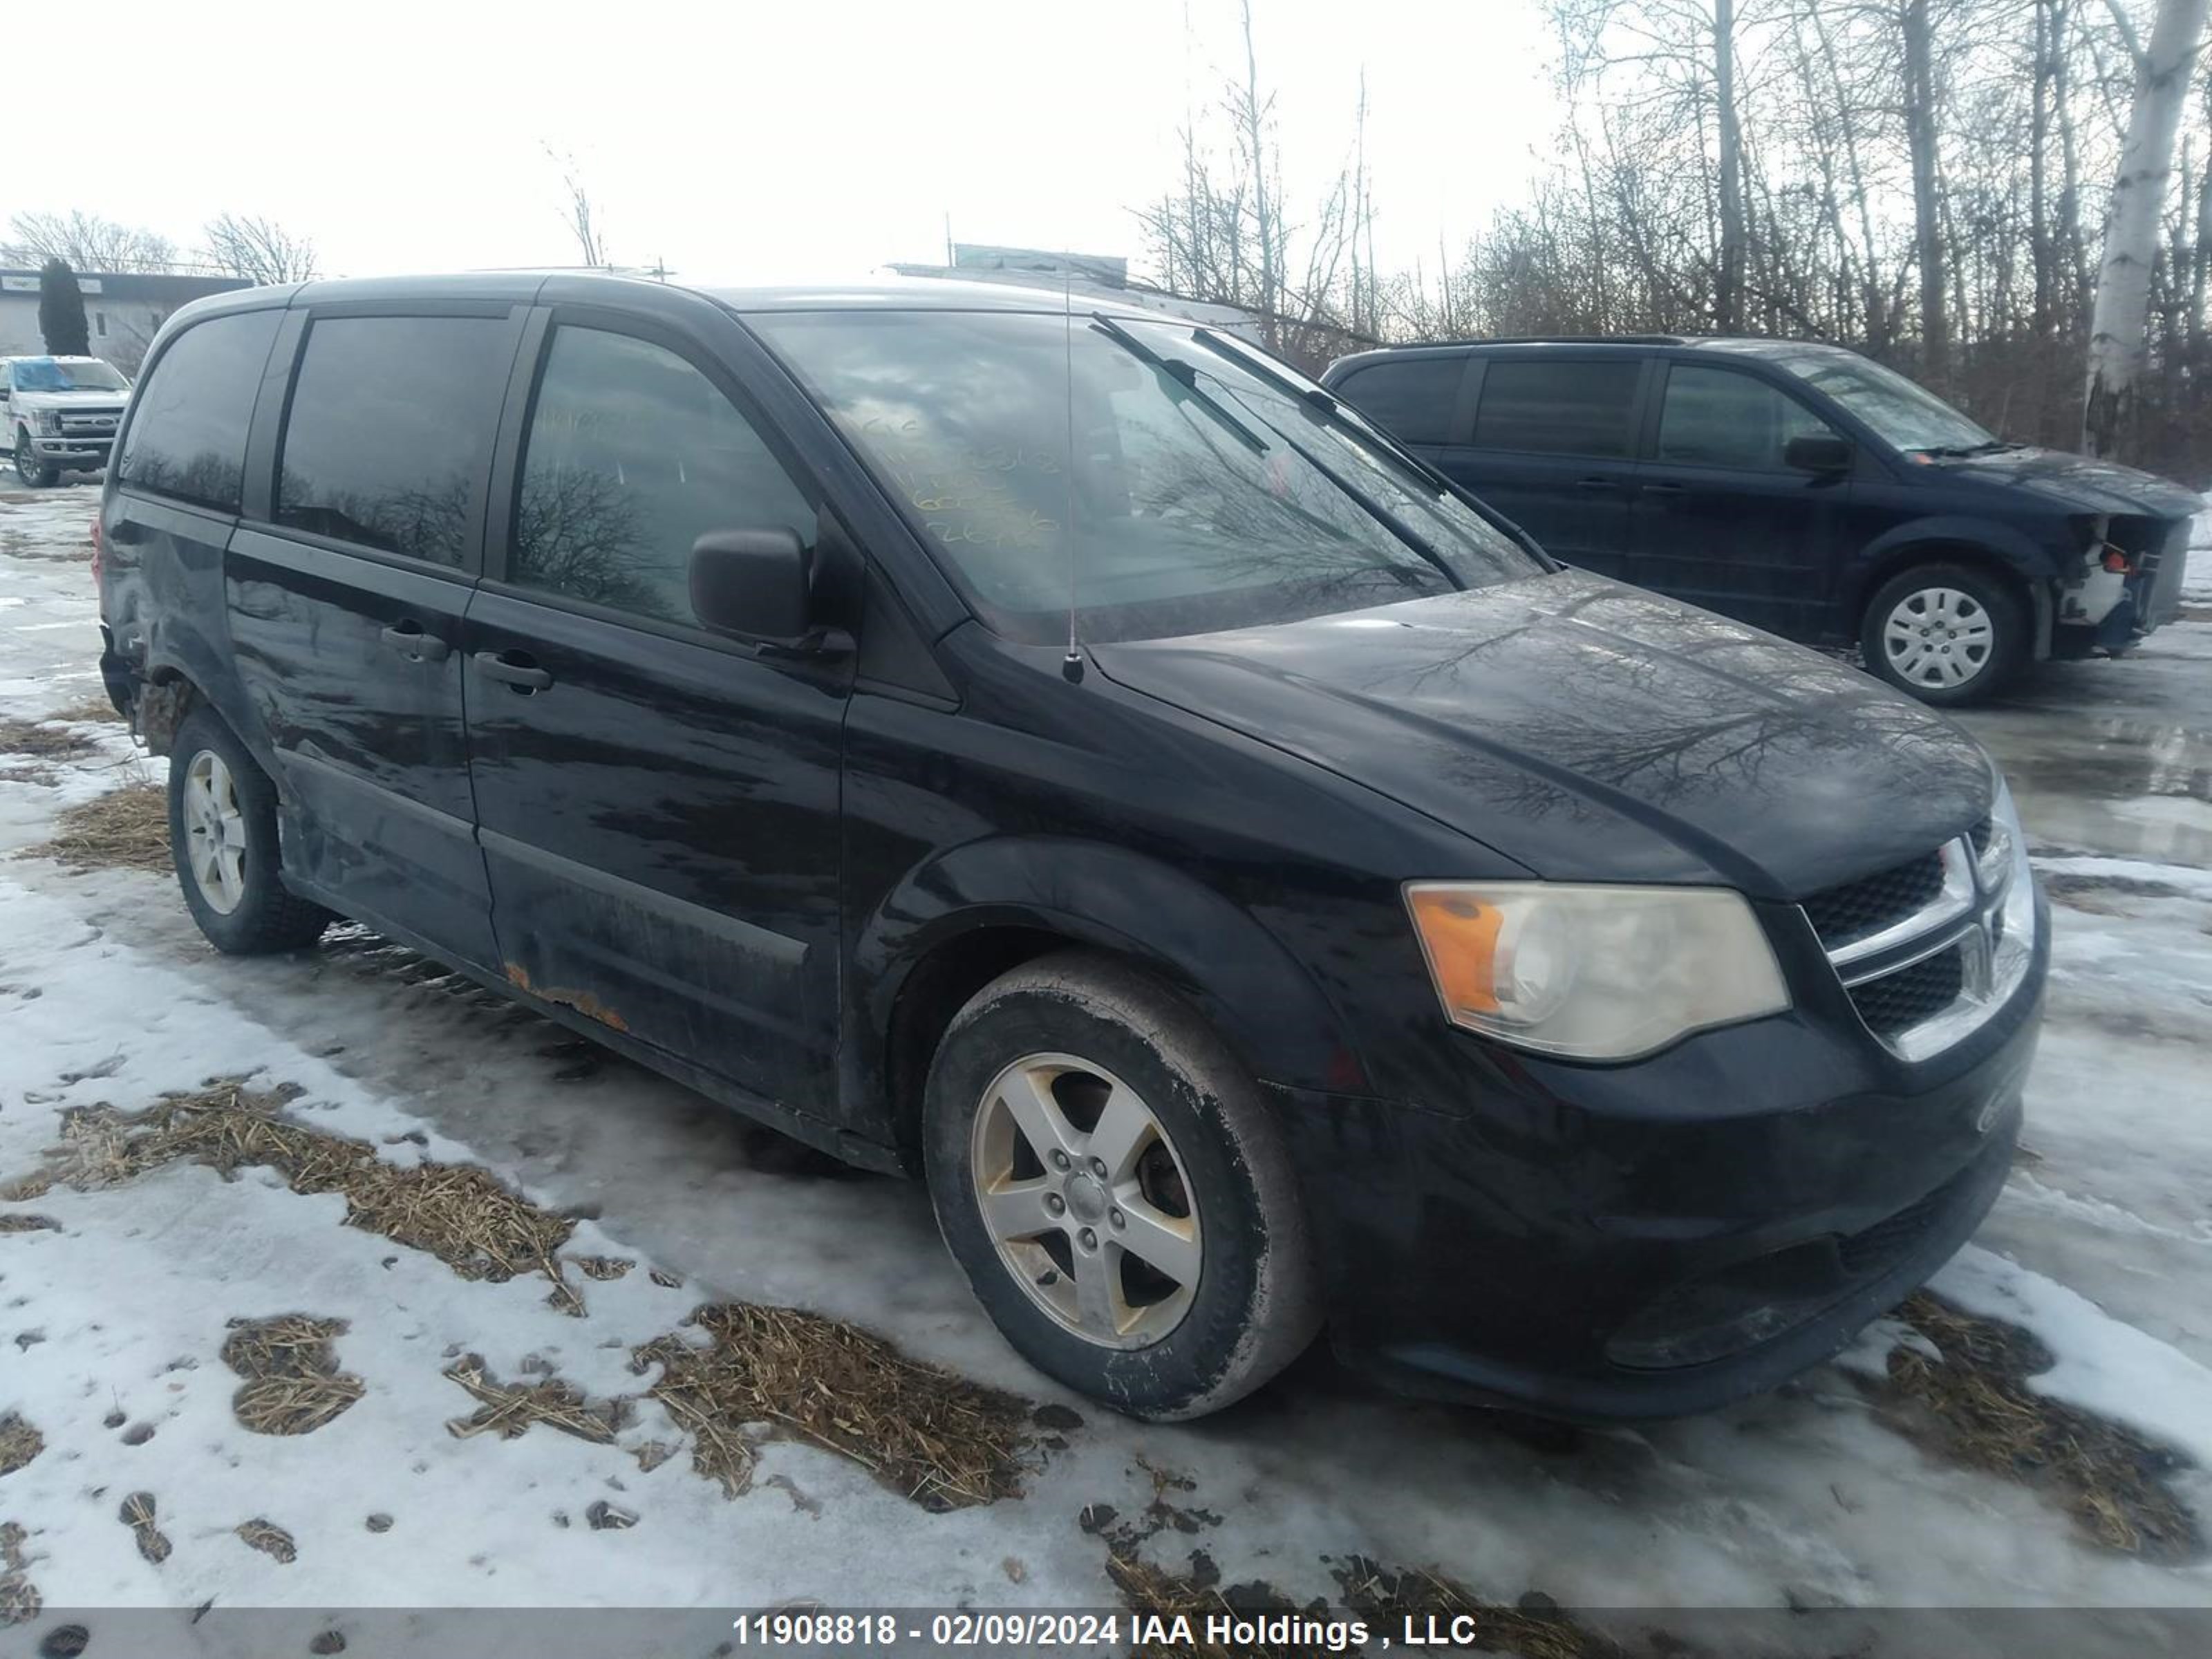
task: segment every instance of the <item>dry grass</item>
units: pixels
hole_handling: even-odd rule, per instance
[[[25,1467],[40,1454],[45,1445],[43,1437],[36,1428],[16,1413],[0,1414],[0,1478],[10,1474]]]
[[[0,1235],[23,1233],[41,1231],[59,1231],[58,1224],[48,1217],[33,1213],[12,1212],[0,1214]]]
[[[46,842],[27,849],[23,855],[48,857],[76,871],[118,867],[164,872],[171,869],[166,791],[156,784],[131,783],[64,810],[56,817],[54,835]]]
[[[534,1423],[544,1423],[561,1431],[595,1443],[611,1443],[626,1418],[626,1402],[619,1400],[594,1407],[574,1385],[556,1377],[529,1384],[501,1383],[489,1376],[481,1356],[470,1352],[443,1373],[479,1401],[479,1409],[467,1418],[450,1420],[446,1426],[458,1438],[490,1431],[505,1439],[520,1436]]]
[[[37,1617],[44,1605],[40,1592],[27,1577],[27,1558],[22,1547],[27,1535],[21,1525],[10,1522],[0,1524],[0,1628],[27,1622]]]
[[[51,1190],[53,1183],[51,1176],[43,1173],[37,1173],[0,1183],[0,1202],[21,1202],[33,1200],[43,1196]]]
[[[266,1166],[278,1170],[297,1194],[340,1193],[346,1199],[348,1224],[435,1255],[464,1278],[501,1281],[536,1271],[553,1280],[555,1304],[580,1315],[583,1303],[563,1277],[558,1255],[574,1224],[514,1194],[482,1168],[426,1163],[404,1167],[384,1162],[368,1143],[313,1129],[278,1115],[297,1091],[286,1086],[256,1091],[234,1078],[186,1093],[168,1095],[147,1112],[134,1117],[99,1108],[67,1115],[58,1173],[77,1187],[111,1185],[174,1161],[194,1161],[228,1174],[244,1166]]]
[[[241,1425],[251,1431],[274,1436],[295,1436],[312,1432],[334,1419],[363,1395],[366,1387],[359,1377],[340,1371],[331,1341],[347,1328],[345,1322],[297,1314],[257,1321],[234,1321],[221,1353],[225,1364],[247,1380],[234,1396],[233,1411]]]
[[[297,1547],[292,1534],[264,1518],[257,1517],[240,1524],[234,1530],[237,1535],[250,1547],[272,1557],[281,1564],[290,1565],[297,1559]]]
[[[91,754],[98,748],[95,740],[82,732],[46,720],[28,720],[9,717],[0,719],[0,753],[29,756],[43,759],[75,759]]]
[[[169,1540],[155,1523],[156,1500],[151,1492],[142,1492],[131,1494],[120,1506],[118,1517],[133,1531],[140,1555],[150,1564],[158,1565],[167,1559],[173,1549]]]
[[[672,1334],[635,1350],[639,1370],[658,1364],[662,1373],[648,1390],[694,1436],[693,1468],[736,1496],[750,1483],[754,1457],[749,1425],[787,1432],[858,1462],[894,1488],[933,1512],[983,1504],[1018,1494],[1022,1457],[1029,1444],[1027,1402],[908,1358],[881,1338],[839,1322],[788,1308],[720,1304],[699,1309],[685,1322],[711,1339],[702,1349]]]
[[[1301,1607],[1269,1584],[1258,1581],[1221,1588],[1212,1569],[1200,1570],[1206,1558],[1194,1553],[1191,1574],[1170,1573],[1119,1548],[1111,1548],[1106,1564],[1107,1573],[1133,1612],[1189,1620],[1192,1640],[1138,1643],[1130,1649],[1131,1659],[1321,1659],[1333,1651],[1324,1645],[1282,1643],[1215,1643],[1206,1638],[1207,1618],[1304,1613],[1324,1619],[1328,1611],[1318,1606]]]
[[[573,1256],[567,1259],[586,1278],[601,1281],[611,1281],[621,1279],[635,1266],[635,1262],[628,1259],[606,1256]]]
[[[1906,1301],[1899,1315],[1942,1351],[1942,1360],[1899,1346],[1887,1361],[1889,1389],[1921,1409],[1909,1413],[1904,1425],[1918,1440],[1955,1462],[2010,1477],[2045,1492],[2066,1510],[2084,1534],[2107,1548],[2166,1561],[2195,1558],[2204,1547],[2196,1516],[2172,1494],[2163,1479],[2187,1460],[2130,1430],[2034,1392],[2027,1380],[2052,1367],[2056,1357],[2030,1334],[2016,1326],[1975,1316],[1923,1291]]]
[[[125,717],[106,696],[93,696],[65,707],[43,718],[47,721],[76,724],[124,723]]]
[[[1440,1628],[1451,1629],[1453,1620],[1465,1620],[1473,1635],[1466,1646],[1487,1653],[1520,1656],[1522,1659],[1595,1659],[1620,1653],[1618,1644],[1581,1625],[1540,1594],[1526,1597],[1519,1607],[1510,1607],[1481,1600],[1459,1583],[1431,1570],[1389,1570],[1364,1557],[1353,1554],[1335,1572],[1347,1607],[1373,1625],[1396,1631],[1407,1618],[1422,1621],[1432,1616]]]

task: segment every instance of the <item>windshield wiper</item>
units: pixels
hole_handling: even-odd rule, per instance
[[[1267,442],[1244,425],[1233,414],[1196,386],[1196,368],[1185,362],[1165,358],[1104,313],[1092,312],[1091,323],[1134,358],[1182,387],[1180,394],[1170,394],[1176,403],[1193,402],[1256,455],[1267,453]]]
[[[2022,445],[2007,441],[1993,439],[1978,443],[1966,446],[1918,446],[1917,453],[1947,458],[1965,458],[2020,448]]]

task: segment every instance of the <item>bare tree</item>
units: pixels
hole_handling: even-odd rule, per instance
[[[548,143],[541,145],[560,172],[566,199],[562,216],[577,241],[580,263],[589,268],[605,268],[611,264],[598,210],[574,155],[556,153]]]
[[[204,229],[207,262],[227,274],[258,284],[280,284],[310,280],[317,275],[316,251],[313,240],[295,235],[271,220],[226,212],[209,222]]]
[[[40,264],[58,258],[79,273],[124,273],[166,270],[175,262],[176,248],[168,240],[143,228],[127,226],[80,210],[64,214],[19,212],[9,220],[8,240],[0,245],[0,257],[15,264]]]
[[[2190,79],[2212,0],[2160,0],[2149,44],[2136,51],[2136,92],[2114,188],[2090,330],[2088,367],[2083,410],[2082,446],[2094,455],[2111,456],[2136,424],[2136,388],[2147,358],[2148,310],[2162,212],[2178,132],[2188,99]],[[2127,30],[2126,14],[2115,7],[2115,16]]]

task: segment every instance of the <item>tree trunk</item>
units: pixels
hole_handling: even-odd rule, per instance
[[[1915,239],[1919,279],[1924,375],[1941,389],[1949,379],[1949,325],[1939,185],[1934,57],[1929,16],[1929,0],[1905,0],[1899,17],[1904,34],[1905,109],[1914,201]]]
[[[2090,332],[2088,370],[2083,409],[2082,448],[2094,456],[2109,457],[2131,441],[2135,428],[2137,392],[2145,362],[2149,290],[2176,137],[2187,98],[2191,74],[2212,0],[2161,0],[2149,43],[2138,63],[2136,94],[2113,190],[2104,258],[2098,278]]]
[[[1717,328],[1723,334],[1741,332],[1743,324],[1743,288],[1746,258],[1746,234],[1741,176],[1741,139],[1735,89],[1734,0],[1713,0],[1713,46],[1717,117],[1720,255],[1715,306]]]

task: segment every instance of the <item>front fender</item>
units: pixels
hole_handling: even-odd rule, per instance
[[[854,1070],[841,1081],[862,1099],[882,1100],[893,1010],[915,968],[947,942],[984,927],[1018,927],[1044,931],[1141,963],[1165,978],[1192,1002],[1259,1079],[1287,1085],[1357,1093],[1365,1091],[1367,1071],[1335,1011],[1297,960],[1249,913],[1183,871],[1127,849],[1070,837],[1008,836],[963,843],[920,865],[888,892],[860,924],[852,951],[850,1006],[859,1026]]]
[[[1855,563],[1850,608],[1855,616],[1875,587],[1895,571],[1920,558],[1940,558],[1960,550],[1970,550],[1999,563],[2027,581],[2047,580],[2060,574],[2053,548],[2014,525],[1974,514],[1938,514],[1914,519],[1892,527],[1863,548]]]

